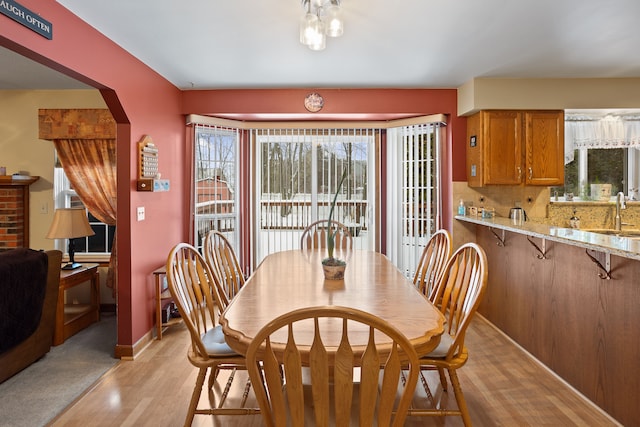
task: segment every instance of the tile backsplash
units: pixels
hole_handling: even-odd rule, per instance
[[[574,213],[580,220],[580,228],[614,228],[616,206],[614,202],[585,201],[565,202],[550,202],[550,189],[546,187],[500,186],[490,186],[479,188],[470,188],[466,182],[453,182],[453,212],[456,213],[459,200],[463,200],[467,208],[471,206],[494,208],[497,217],[508,217],[512,207],[522,207],[527,214],[529,221],[570,228],[569,222]],[[626,202],[627,209],[621,210],[621,216],[624,228],[640,229],[640,202]]]
[[[470,188],[466,182],[453,182],[452,191],[454,216],[457,212],[457,208],[461,198],[466,207],[493,208],[496,217],[509,217],[510,209],[517,206],[524,209],[530,221],[537,222],[547,222],[547,208],[549,204],[550,192],[548,187],[496,186],[490,186],[479,188]],[[460,221],[454,221],[452,233],[454,248],[458,248],[461,244],[475,240],[475,227]]]
[[[548,217],[546,223],[557,226],[564,227],[569,227],[569,219],[574,215],[580,219],[580,229],[592,229],[596,228],[613,229],[615,224],[616,206],[614,202],[590,202],[551,202],[548,207]],[[626,208],[620,211],[621,220],[624,228],[640,228],[640,202],[626,202]]]
[[[520,207],[524,209],[529,219],[535,222],[546,222],[547,216],[547,208],[550,198],[550,192],[548,187],[499,186],[490,186],[479,188],[469,188],[466,182],[453,182],[453,202],[454,208],[453,212],[457,212],[457,207],[461,198],[468,209],[469,206],[495,208],[495,215],[499,217],[508,217],[512,207]]]

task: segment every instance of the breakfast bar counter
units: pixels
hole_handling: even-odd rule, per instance
[[[640,260],[640,235],[629,237],[612,234],[606,234],[585,230],[559,227],[546,224],[525,221],[517,225],[509,218],[497,217],[489,219],[469,216],[455,216],[456,220],[485,226],[496,231],[496,238],[500,240],[502,231],[513,232],[540,239],[562,243],[596,251],[633,259]]]
[[[482,246],[487,255],[489,276],[487,290],[478,312],[527,351],[622,425],[640,425],[640,412],[637,407],[637,398],[640,394],[640,284],[640,237],[623,237],[529,222],[516,225],[508,218],[482,218],[456,215],[457,225],[463,228],[465,236]]]

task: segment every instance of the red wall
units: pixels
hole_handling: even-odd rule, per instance
[[[332,115],[349,115],[363,120],[441,113],[448,114],[447,151],[445,155],[445,227],[451,228],[451,196],[450,181],[465,181],[465,118],[457,118],[456,91],[451,89],[396,90],[338,89],[317,90],[326,98],[321,115],[310,115],[304,108],[302,100],[311,90],[300,89],[280,90],[252,90],[180,91],[156,73],[53,0],[23,0],[19,2],[53,24],[53,40],[48,40],[4,16],[0,16],[0,45],[12,50],[99,89],[118,124],[118,225],[117,230],[118,276],[118,346],[132,346],[154,327],[154,289],[150,273],[164,262],[169,251],[177,242],[189,240],[188,226],[189,154],[183,114],[223,113],[229,117],[241,118],[264,113],[274,119],[276,115],[306,119],[336,119]],[[147,133],[159,149],[159,166],[163,178],[171,180],[170,192],[154,193],[136,191],[137,160],[136,143]],[[136,221],[136,209],[145,206],[146,220],[141,222]]]

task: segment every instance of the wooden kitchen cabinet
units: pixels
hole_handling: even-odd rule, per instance
[[[531,111],[524,113],[525,133],[525,184],[547,186],[564,185],[564,111]]]
[[[564,111],[484,110],[467,118],[467,184],[472,187],[480,187],[486,185],[562,185],[564,181]]]

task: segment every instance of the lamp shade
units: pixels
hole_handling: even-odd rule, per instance
[[[51,239],[64,238],[71,239],[81,237],[90,236],[95,234],[90,226],[85,209],[79,208],[64,208],[55,210],[53,222],[45,238]]]

